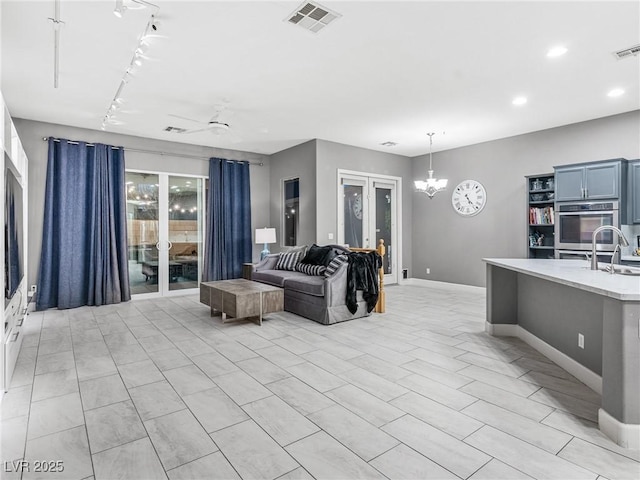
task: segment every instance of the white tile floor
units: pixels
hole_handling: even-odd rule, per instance
[[[0,406],[2,478],[20,478],[16,461],[25,460],[22,478],[107,479],[323,478],[474,479],[612,479],[640,479],[640,452],[621,449],[601,434],[595,423],[600,397],[518,339],[490,337],[484,333],[484,295],[446,287],[436,288],[406,285],[387,288],[387,313],[326,327],[288,313],[269,315],[262,327],[249,323],[221,324],[195,296],[139,301],[113,306],[33,313],[26,320],[23,346],[10,388]],[[63,473],[35,473],[36,461],[63,462]]]

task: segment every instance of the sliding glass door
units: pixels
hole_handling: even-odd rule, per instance
[[[198,288],[198,283],[200,279],[202,248],[202,209],[200,208],[203,203],[203,179],[185,177],[169,176],[168,205],[169,219],[168,217],[169,290],[177,290],[193,288]]]
[[[127,190],[127,209],[130,283],[132,294],[168,295],[172,292],[198,288],[202,263],[203,218],[202,214],[203,198],[203,178],[179,176],[158,173],[136,172],[128,171],[125,179]]]

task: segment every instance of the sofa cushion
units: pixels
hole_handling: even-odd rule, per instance
[[[254,271],[252,274],[252,280],[280,287],[283,287],[286,279],[291,278],[311,278],[304,274],[299,272],[283,270],[265,270],[261,271]]]
[[[318,265],[325,265],[325,259],[327,255],[331,250],[331,246],[325,246],[321,247],[314,243],[308,250],[301,263],[305,264]]]
[[[284,285],[285,291],[290,290],[299,292],[318,297],[324,297],[324,290],[325,278],[322,276],[312,276],[304,275],[304,277],[289,277],[284,280]]]
[[[314,265],[308,264],[298,263],[295,268],[296,271],[309,275],[314,276],[323,275],[327,267],[323,265]]]
[[[300,252],[291,252],[289,253],[281,253],[276,264],[275,269],[278,270],[282,270],[295,271],[295,267],[299,260],[300,256]]]

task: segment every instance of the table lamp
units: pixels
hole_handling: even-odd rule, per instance
[[[268,248],[268,244],[272,243],[276,243],[276,228],[268,228],[266,227],[261,229],[256,229],[255,234],[255,243],[257,244],[264,243],[264,248],[259,259],[263,259],[271,253]]]

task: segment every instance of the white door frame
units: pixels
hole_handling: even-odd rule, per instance
[[[125,168],[125,172],[146,174],[158,176],[159,191],[158,204],[158,252],[158,292],[153,292],[136,294],[132,295],[132,299],[146,299],[193,294],[199,292],[199,288],[169,290],[169,257],[168,253],[170,243],[168,238],[169,232],[169,219],[167,207],[169,196],[169,185],[168,181],[170,176],[176,176],[190,178],[202,179],[202,198],[198,210],[198,220],[202,228],[202,242],[204,246],[206,239],[206,227],[204,222],[205,200],[205,189],[207,177],[202,175],[186,174],[179,173]],[[198,271],[202,273],[204,248],[198,257]],[[198,286],[202,280],[198,279]]]
[[[394,203],[395,207],[393,212],[391,229],[392,237],[391,251],[389,257],[392,274],[385,276],[385,284],[393,284],[399,282],[402,259],[402,177],[342,169],[337,169],[337,221],[338,243],[344,244],[344,198],[342,192],[342,179],[346,178],[353,181],[363,181],[368,198],[374,191],[376,182],[387,184],[391,187],[395,195]],[[363,218],[367,218],[368,227],[367,229],[368,239],[375,238],[375,219],[371,221],[371,212],[375,215],[375,197],[372,202],[363,202]],[[370,241],[368,248],[377,248],[377,240]],[[369,205],[373,205],[373,209],[369,209]]]

